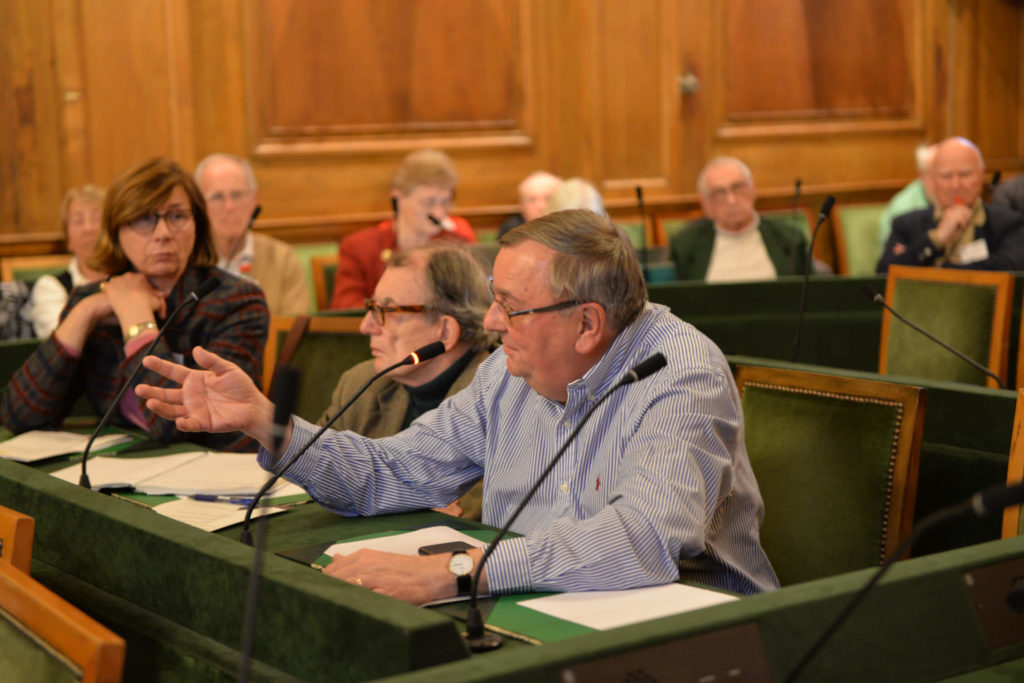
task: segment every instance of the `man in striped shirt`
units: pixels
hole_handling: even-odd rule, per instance
[[[712,341],[662,307],[648,302],[640,268],[626,238],[605,218],[580,210],[552,213],[504,235],[492,276],[494,301],[485,318],[485,327],[500,334],[504,345],[482,363],[472,384],[395,436],[373,441],[348,432],[328,432],[290,468],[288,477],[303,485],[318,502],[342,515],[372,515],[444,505],[484,474],[483,522],[502,526],[587,410],[632,367],[658,351],[667,358],[667,366],[646,379],[618,390],[591,418],[511,529],[524,536],[501,541],[482,572],[482,590],[494,593],[623,589],[667,583],[682,578],[746,594],[777,587],[777,580],[758,539],[764,506],[745,451],[740,399],[725,358]],[[212,354],[195,353],[206,374],[148,358],[145,365],[185,385],[180,393],[145,387],[138,390],[150,409],[177,420],[180,429],[241,429],[265,444],[270,444],[273,407],[248,380]],[[467,563],[444,554],[413,558],[366,550],[333,561],[327,574],[415,603],[458,595],[466,582],[457,580]],[[316,427],[294,416],[286,433],[283,460],[289,459],[315,433]],[[261,449],[260,462],[270,470],[280,466],[268,451]],[[470,550],[473,565],[480,560],[480,551]]]

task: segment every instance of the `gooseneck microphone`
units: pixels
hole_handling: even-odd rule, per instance
[[[646,280],[649,274],[648,261],[649,257],[648,253],[646,213],[643,195],[643,189],[641,185],[637,185],[635,189],[638,207],[640,214],[641,226],[642,269]]]
[[[249,221],[248,226],[251,229],[255,221],[260,214],[262,210],[261,205],[257,205],[254,209],[252,213]]]
[[[822,205],[814,228],[812,232],[804,274],[794,342],[791,358],[791,363],[797,361],[802,325],[806,303],[806,297],[809,281],[809,277],[814,257],[814,246],[817,234],[821,226],[828,217],[835,202],[834,196],[827,195]]]
[[[477,597],[482,569],[501,539],[507,534],[510,528],[532,498],[596,409],[618,389],[629,384],[642,380],[667,365],[666,357],[660,352],[647,358],[629,370],[625,376],[605,393],[584,415],[545,469],[541,472],[536,481],[513,512],[508,520],[485,550],[475,570],[466,620],[467,626],[465,637],[471,650],[475,652],[491,650],[500,646],[502,642],[501,637],[496,634],[485,631],[482,615],[477,605]]]
[[[247,683],[250,676],[260,594],[260,580],[267,533],[266,522],[261,520],[256,535],[256,540],[248,583],[242,634],[241,655],[238,679],[240,683]],[[278,370],[273,385],[275,409],[273,435],[273,455],[280,458],[283,437],[297,401],[300,378],[299,371],[286,365]]]
[[[397,368],[408,365],[417,365],[445,353],[445,347],[442,341],[436,341],[419,348],[398,362],[375,374],[354,394],[300,450],[296,452],[280,471],[268,479],[249,503],[245,516],[241,533],[241,542],[252,546],[252,535],[250,529],[251,516],[260,499],[277,481],[324,433],[377,379]],[[284,413],[279,433],[277,424],[278,410],[275,405],[275,425],[273,435],[276,447],[278,438],[282,438],[286,432],[291,411]]]
[[[999,184],[1001,180],[1001,170],[997,169],[993,173],[992,179],[988,186],[989,191],[993,191]]]
[[[196,303],[219,286],[221,280],[212,276],[207,278],[193,291],[189,293],[167,318],[160,328],[156,337],[139,357],[138,362],[115,396],[113,401],[93,431],[82,454],[82,463],[79,485],[86,488],[91,488],[91,483],[87,473],[87,461],[90,450],[94,441],[109,421],[123,396],[142,367],[142,358],[151,354],[154,349],[178,314],[185,306]]]
[[[1024,503],[1024,482],[1011,485],[998,484],[975,494],[970,498],[956,505],[939,510],[929,515],[916,525],[908,537],[897,548],[883,566],[878,569],[868,582],[851,600],[843,610],[815,642],[786,678],[786,683],[793,683],[803,671],[883,576],[893,564],[903,556],[923,534],[935,526],[950,520],[970,514],[982,518],[999,511],[1008,506]]]
[[[921,334],[997,382],[1000,388],[1006,389],[1004,382],[994,373],[989,369],[960,351],[939,339],[916,324],[910,321],[901,315],[887,303],[882,295],[869,285],[865,284],[862,288],[863,293],[870,299],[883,307],[899,320],[917,332]]]

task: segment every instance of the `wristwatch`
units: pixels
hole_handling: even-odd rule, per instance
[[[464,550],[460,550],[453,553],[448,564],[448,569],[456,576],[458,596],[469,596],[471,592],[472,580],[471,575],[474,568],[474,560]]]

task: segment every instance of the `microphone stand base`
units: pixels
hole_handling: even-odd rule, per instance
[[[471,651],[475,653],[495,650],[503,644],[502,636],[486,631],[478,637],[470,637],[468,633],[464,632],[463,635]]]

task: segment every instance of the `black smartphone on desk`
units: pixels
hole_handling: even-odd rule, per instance
[[[423,546],[418,549],[419,555],[428,555],[447,554],[462,551],[466,551],[474,549],[476,547],[462,541],[457,541]]]

